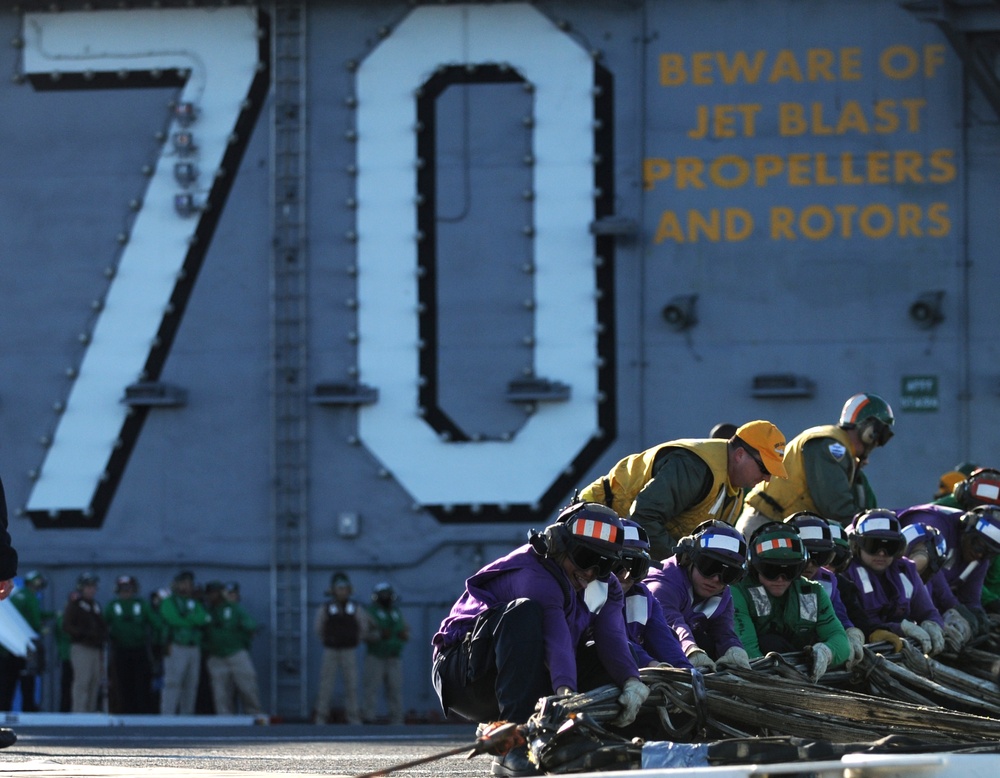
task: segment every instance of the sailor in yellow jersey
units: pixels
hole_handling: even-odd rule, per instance
[[[788,479],[766,481],[756,486],[747,497],[736,528],[748,536],[766,521],[780,521],[796,512],[809,511],[846,527],[857,513],[875,506],[875,500],[862,469],[874,449],[885,445],[893,435],[894,414],[888,403],[881,396],[863,392],[849,398],[843,408],[838,424],[811,427],[789,441],[783,461],[788,472]]]
[[[771,479],[772,475],[782,479],[788,477],[782,462],[786,437],[770,421],[756,420],[742,425],[730,439],[683,439],[666,442],[623,459],[605,476],[591,483],[579,495],[581,500],[603,503],[640,524],[649,536],[652,557],[658,561],[672,555],[676,542],[705,521],[720,520],[733,525],[740,515],[743,504],[744,490]]]

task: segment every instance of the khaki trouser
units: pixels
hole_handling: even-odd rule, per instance
[[[332,697],[338,673],[342,674],[344,691],[344,704],[347,723],[352,724],[361,723],[358,706],[358,672],[356,648],[333,648],[325,647],[323,652],[319,688],[315,708],[316,721],[324,724],[329,714]]]
[[[244,649],[226,657],[210,656],[207,660],[207,667],[211,680],[216,715],[231,715],[237,712],[234,703],[237,693],[242,704],[243,713],[254,715],[261,713],[257,676],[249,652]]]
[[[187,646],[174,643],[169,645],[169,652],[164,658],[164,684],[161,696],[161,715],[194,715],[200,674],[201,650],[199,646]]]
[[[97,712],[102,666],[102,649],[77,643],[72,643],[70,649],[70,659],[73,670],[73,680],[71,696],[73,712]]]
[[[365,658],[364,708],[362,714],[365,721],[372,721],[376,719],[380,688],[384,683],[389,720],[390,724],[403,724],[402,683],[402,666],[400,657],[382,658],[376,657],[369,653]]]

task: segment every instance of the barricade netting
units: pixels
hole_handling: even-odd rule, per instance
[[[829,671],[817,685],[809,681],[809,657],[803,653],[771,654],[753,661],[751,670],[706,673],[672,668],[644,668],[639,672],[651,691],[634,723],[622,729],[609,724],[620,714],[618,686],[609,685],[584,693],[542,698],[524,730],[533,762],[549,774],[642,768],[644,748],[677,748],[677,744],[692,744],[666,766],[725,765],[835,759],[849,753],[1000,753],[1000,628],[995,623],[991,634],[974,640],[965,649],[929,658],[904,639],[902,652],[895,652],[891,643],[867,644],[863,660],[852,670]]]

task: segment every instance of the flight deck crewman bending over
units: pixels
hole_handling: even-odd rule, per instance
[[[732,525],[740,515],[743,506],[744,490],[762,482],[768,483],[773,475],[783,480],[787,475],[782,459],[786,438],[770,421],[756,420],[742,425],[730,439],[682,439],[667,442],[620,460],[608,475],[592,483],[581,492],[580,499],[604,503],[620,514],[638,522],[648,534],[653,560],[665,559],[671,555],[678,540],[706,521],[720,520]]]
[[[855,394],[845,402],[838,424],[817,426],[805,430],[789,442],[784,460],[788,473],[787,480],[772,480],[758,485],[749,493],[737,526],[746,537],[767,521],[779,521],[804,510],[847,527],[857,513],[876,505],[862,470],[874,448],[886,445],[893,435],[894,415],[888,403],[876,394]]]

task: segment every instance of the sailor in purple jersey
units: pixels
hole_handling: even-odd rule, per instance
[[[959,601],[974,617],[973,626],[979,634],[987,634],[990,622],[982,605],[982,592],[983,584],[993,558],[1000,554],[1000,508],[993,505],[982,505],[965,512],[937,504],[922,504],[907,509],[898,514],[903,525],[920,523],[937,528],[945,540],[949,551],[942,567],[943,576]]]
[[[903,526],[902,531],[906,544],[904,556],[911,560],[927,588],[932,600],[944,619],[946,640],[951,648],[957,651],[974,636],[975,616],[959,602],[943,574],[942,567],[949,551],[945,538],[937,528],[927,524],[918,522]]]
[[[849,535],[854,557],[844,576],[853,586],[852,596],[846,602],[851,619],[868,637],[869,642],[887,640],[900,647],[899,638],[906,637],[916,641],[925,654],[935,655],[944,649],[944,623],[912,561],[903,557],[905,542],[897,514],[887,509],[874,509],[858,514],[854,520]]]
[[[714,671],[717,665],[749,669],[749,658],[734,630],[734,610],[729,586],[744,576],[747,565],[747,546],[743,535],[733,527],[721,521],[709,520],[696,527],[692,534],[681,539],[674,556],[663,561],[663,569],[651,571],[644,582],[661,606],[666,620],[676,633],[686,656],[695,668]]]
[[[662,564],[651,559],[649,538],[641,525],[629,519],[623,519],[624,531],[624,544],[621,561],[615,571],[625,596],[624,613],[626,628],[632,651],[640,667],[650,667],[664,665],[681,668],[692,668],[691,664],[684,653],[678,637],[666,622],[660,605],[643,581],[651,566],[660,569]]]
[[[432,679],[444,712],[480,722],[500,720],[525,723],[541,697],[585,690],[604,683],[608,677],[621,688],[621,714],[612,724],[624,727],[632,722],[650,691],[639,679],[638,667],[629,647],[622,616],[623,598],[621,586],[612,572],[620,560],[624,531],[620,517],[611,509],[596,503],[576,503],[564,509],[556,520],[541,533],[531,532],[529,543],[486,566],[467,580],[466,589],[433,637]],[[493,775],[507,776],[536,774],[523,747],[493,760]],[[593,676],[578,671],[577,653],[586,639],[592,641],[601,671]]]

